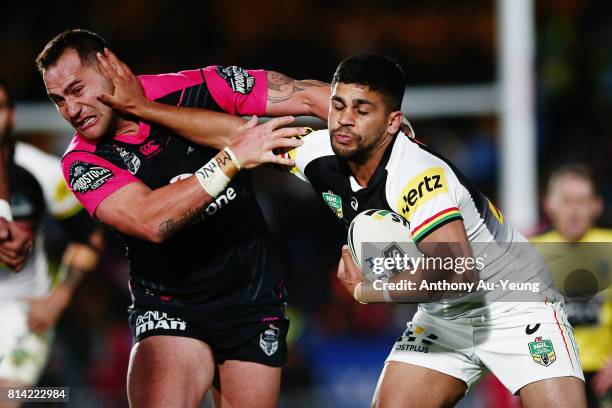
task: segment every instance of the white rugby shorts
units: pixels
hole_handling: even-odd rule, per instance
[[[39,378],[47,362],[52,336],[52,331],[39,335],[30,330],[27,324],[28,306],[27,302],[18,300],[0,302],[0,320],[2,327],[0,331],[0,379],[8,380],[25,385],[35,385]]]
[[[394,361],[412,364],[441,372],[462,380],[469,388],[487,372],[492,372],[514,395],[524,386],[533,382],[550,378],[571,376],[584,379],[572,328],[568,322],[563,302],[525,302],[496,304],[492,307],[485,308],[481,316],[474,318],[463,318],[445,319],[433,316],[419,308],[412,321],[408,323],[406,331],[399,337],[386,361]]]

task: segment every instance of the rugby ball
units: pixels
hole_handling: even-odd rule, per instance
[[[403,266],[403,262],[399,263],[385,260],[390,258],[395,260],[399,256],[404,261],[423,256],[412,239],[408,222],[399,215],[391,211],[371,209],[360,213],[354,218],[349,227],[347,239],[349,250],[355,263],[360,266],[365,280],[371,282],[378,279],[402,272],[398,267]]]

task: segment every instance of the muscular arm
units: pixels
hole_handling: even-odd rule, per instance
[[[145,96],[140,82],[127,65],[118,59],[111,51],[107,50],[104,55],[98,55],[99,67],[114,85],[114,94],[100,94],[97,99],[124,114],[134,116],[141,120],[163,126],[198,144],[218,148],[227,146],[236,133],[238,127],[245,123],[244,119],[224,113],[202,109],[171,106],[148,100]],[[331,91],[329,84],[311,80],[297,81],[277,72],[267,71],[268,97],[266,103],[266,115],[275,117],[287,115],[315,115],[326,121],[329,106],[329,99]]]
[[[419,248],[426,257],[454,258],[461,257],[470,258],[472,254],[462,221],[455,220],[437,229],[420,242]],[[389,283],[397,283],[401,281],[414,282],[417,289],[423,280],[434,282],[445,280],[449,282],[472,282],[476,280],[477,270],[467,270],[461,274],[446,270],[425,269],[421,267],[414,272],[408,270],[389,278]],[[344,250],[341,265],[339,269],[339,277],[349,292],[353,294],[356,287],[362,279],[362,273],[352,260],[351,255]],[[407,291],[389,291],[389,296],[394,303],[431,301],[443,295],[442,293],[433,293],[415,290]],[[360,284],[358,297],[360,301],[367,303],[386,302],[383,291],[375,289],[372,282],[364,282]]]
[[[162,242],[186,225],[194,220],[213,199],[203,188],[195,175],[160,188],[152,190],[140,182],[133,182],[112,193],[97,206],[94,216],[123,233],[158,243]],[[281,116],[256,127],[256,120],[252,119],[238,130],[238,136],[232,141],[231,148],[241,168],[252,168],[264,163],[270,163],[282,165],[294,165],[293,160],[276,156],[272,151],[277,148],[291,148],[300,146],[304,142],[293,137],[304,132],[303,128],[279,128],[292,122],[294,118]],[[215,172],[222,171],[229,180],[240,170],[226,151],[220,151],[206,166],[206,171],[202,172],[204,178],[210,181],[212,164],[217,166]]]
[[[100,68],[113,84],[114,90],[113,94],[102,94],[98,96],[99,100],[126,115],[134,116],[143,121],[157,124],[200,144],[220,149],[229,144],[232,137],[236,135],[238,128],[246,122],[244,119],[224,113],[201,109],[172,106],[152,101],[145,97],[140,81],[131,71],[128,66],[118,59],[110,50],[106,50],[104,55],[98,53],[98,60]]]
[[[187,179],[153,190],[140,182],[134,182],[123,187],[113,193],[100,203],[95,212],[95,216],[103,222],[125,234],[138,237],[156,243],[161,243],[170,237],[178,230],[192,221],[200,214],[204,207],[214,200],[202,187],[196,177],[192,176]],[[217,155],[220,168],[230,178],[234,176],[238,170],[231,161],[225,159],[222,152]]]
[[[172,106],[147,100],[147,105],[133,109],[132,114],[145,122],[156,123],[167,128],[173,132],[201,145],[207,146],[220,149],[229,144],[232,138],[236,134],[238,127],[247,122],[244,119],[224,113],[202,109]]]
[[[331,92],[330,84],[315,80],[295,80],[281,73],[273,71],[267,71],[268,89],[268,95],[266,109],[266,115],[271,116],[294,115],[303,115],[316,116],[325,121],[328,115]]]
[[[472,253],[462,220],[455,220],[439,228],[423,239],[417,246],[426,257],[431,257],[444,259],[451,258],[472,258]],[[421,281],[434,282],[445,280],[449,282],[474,282],[477,271],[473,270],[468,270],[461,274],[447,270],[441,270],[420,268],[413,274],[405,271],[390,278],[389,282],[399,282],[402,280],[407,280],[414,281],[418,286]],[[443,293],[417,292],[411,291],[408,293],[400,291],[390,292],[392,300],[399,302],[431,301],[444,295]],[[415,295],[418,299],[414,299]]]

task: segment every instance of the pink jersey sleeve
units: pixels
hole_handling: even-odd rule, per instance
[[[236,115],[254,115],[263,116],[266,110],[267,94],[267,79],[265,70],[245,70],[239,67],[233,66],[226,67],[218,66],[212,66],[202,69],[209,90],[216,102],[222,107],[225,112]]]
[[[171,73],[155,75],[142,75],[138,77],[142,84],[145,94],[148,99],[153,100],[160,98],[169,94],[204,82],[204,79],[201,68],[194,70],[188,70],[175,73]]]
[[[126,185],[139,180],[129,172],[116,166],[109,162],[97,156],[86,152],[78,151],[69,153],[62,159],[62,171],[68,187],[87,210],[92,217],[98,205],[111,194]]]

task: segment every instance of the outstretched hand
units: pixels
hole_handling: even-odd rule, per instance
[[[258,125],[256,116],[253,116],[249,121],[239,127],[236,135],[229,146],[236,156],[242,168],[252,168],[265,163],[269,163],[287,166],[294,166],[294,160],[278,156],[273,153],[273,149],[282,148],[289,149],[301,146],[304,142],[300,139],[295,137],[305,133],[304,127],[292,127],[282,128],[282,126],[292,123],[295,119],[290,116],[281,117],[272,119],[262,124]]]
[[[101,71],[109,80],[113,86],[113,94],[103,93],[97,96],[98,100],[119,112],[126,115],[136,115],[138,111],[151,102],[145,96],[141,83],[126,64],[119,60],[112,51],[105,49],[104,54],[100,53],[96,55]]]

